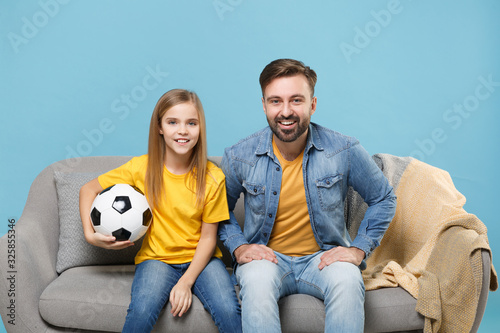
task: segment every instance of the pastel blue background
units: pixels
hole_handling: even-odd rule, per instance
[[[221,155],[225,147],[266,125],[261,106],[258,76],[265,65],[276,58],[287,57],[300,59],[318,72],[318,109],[312,120],[348,135],[356,136],[370,153],[387,153],[404,156],[412,155],[450,172],[457,188],[467,197],[466,210],[477,215],[487,225],[494,256],[500,253],[498,214],[500,119],[500,1],[409,1],[244,1],[240,0],[200,1],[101,1],[25,0],[0,2],[0,83],[1,119],[0,126],[1,160],[0,235],[8,232],[7,219],[21,216],[31,182],[42,169],[53,162],[78,155],[137,155],[145,153],[150,115],[157,100],[167,90],[178,87],[195,90],[201,97],[208,119],[209,155]],[[499,327],[500,293],[491,293],[480,332],[494,332]],[[494,81],[485,87],[484,80]]]

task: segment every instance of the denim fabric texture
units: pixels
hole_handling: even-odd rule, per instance
[[[379,244],[395,213],[396,199],[392,188],[383,174],[367,152],[355,138],[349,137],[311,122],[309,127],[308,136],[303,159],[303,173],[306,198],[312,229],[316,240],[321,250],[328,250],[337,246],[356,247],[364,251],[367,258]],[[272,130],[267,127],[262,130],[225,149],[221,164],[226,177],[226,184],[230,214],[230,220],[219,224],[219,237],[233,255],[236,248],[244,244],[267,244],[272,230],[280,196],[282,173],[281,166],[272,149]],[[344,218],[344,203],[349,186],[359,193],[367,204],[368,208],[358,230],[357,236],[352,240],[349,235]],[[245,213],[244,232],[240,227],[232,211],[241,193],[244,193]],[[364,260],[359,268],[367,268]]]
[[[137,265],[131,292],[131,300],[122,332],[150,332],[155,324],[162,309],[169,300],[170,292],[182,275],[186,272],[190,263],[174,265],[170,265],[157,260],[147,260]],[[212,258],[205,268],[198,277],[192,289],[193,294],[197,296],[211,316],[220,332],[241,332],[241,312],[234,286],[223,262],[217,258]]]
[[[242,300],[242,320],[245,331],[262,333],[281,332],[278,300],[283,297],[294,294],[308,294],[324,301],[325,307],[325,332],[336,332],[361,333],[364,329],[364,301],[365,289],[360,269],[351,263],[336,262],[318,271],[318,266],[324,251],[320,251],[314,254],[300,257],[288,256],[275,252],[278,260],[277,264],[264,260],[255,260],[239,266],[235,274],[241,287],[240,296]]]

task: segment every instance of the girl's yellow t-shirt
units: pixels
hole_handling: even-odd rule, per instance
[[[225,184],[225,177],[221,169],[212,163],[208,161],[206,182],[205,203],[202,209],[196,207],[196,194],[186,186],[191,182],[185,177],[191,177],[192,173],[188,173],[184,175],[175,175],[168,171],[165,166],[163,173],[164,195],[157,208],[153,209],[153,220],[143,240],[142,246],[135,258],[135,264],[148,260],[159,260],[169,264],[178,264],[191,262],[201,235],[201,222],[210,223],[215,223],[228,220],[229,216]],[[121,183],[129,184],[135,186],[145,193],[145,176],[147,164],[147,154],[133,158],[127,163],[98,177],[99,184],[104,188]],[[223,253],[216,247],[214,256],[221,258]]]

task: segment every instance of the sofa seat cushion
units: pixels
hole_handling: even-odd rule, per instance
[[[367,291],[365,298],[365,333],[386,332],[422,332],[424,325],[424,317],[415,311],[417,300],[402,288],[386,288],[375,290]],[[288,296],[280,300],[280,317],[283,332],[291,333],[306,332],[310,333],[315,332],[319,333],[324,332],[325,309],[323,301],[308,295],[299,294]]]
[[[42,318],[50,324],[55,326],[78,329],[115,332],[121,332],[125,319],[130,299],[130,292],[134,274],[135,265],[110,265],[106,266],[88,266],[71,268],[65,271],[46,288],[40,297],[39,310]],[[217,333],[218,331],[209,314],[197,298],[193,296],[193,302],[189,311],[181,317],[173,317],[170,313],[170,304],[161,312],[154,331],[167,331],[182,332],[212,332]]]
[[[424,325],[424,317],[415,311],[417,300],[401,287],[394,288],[385,288],[367,291],[365,298],[365,333],[380,332],[392,332],[423,331]]]
[[[55,326],[87,330],[120,332],[125,320],[127,309],[130,302],[130,293],[134,272],[134,265],[107,265],[103,266],[93,266],[77,267],[66,270],[45,289],[40,298],[39,308],[42,318],[50,324]],[[365,332],[391,332],[422,329],[424,325],[424,318],[415,311],[416,301],[412,296],[401,288],[385,288],[366,292],[365,311]],[[325,306],[322,301],[314,297],[306,295],[292,295],[279,300],[283,332],[324,332]],[[170,316],[170,304],[161,312],[154,331],[167,331],[182,332],[218,332],[209,314],[197,298],[193,297],[192,308],[181,318]]]

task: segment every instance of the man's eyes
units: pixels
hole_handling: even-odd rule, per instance
[[[291,103],[295,104],[299,104],[303,102],[303,99],[299,98],[296,98],[291,100]],[[278,104],[282,102],[279,100],[270,100],[270,103],[273,104]]]

